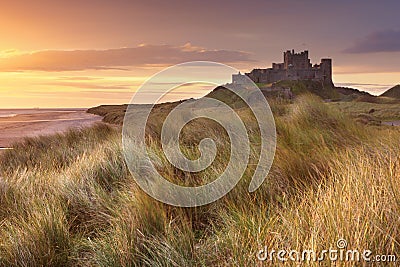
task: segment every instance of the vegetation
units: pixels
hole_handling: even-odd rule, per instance
[[[103,105],[96,107],[91,108],[86,111],[92,114],[98,115],[103,117],[103,121],[107,123],[113,124],[122,125],[126,110],[128,107],[127,103],[123,105]],[[180,103],[183,101],[176,101],[178,102],[173,102],[158,104],[154,105],[152,115],[155,119],[158,115],[162,115],[170,111]],[[143,105],[131,105],[139,109],[143,107]]]
[[[39,265],[70,266],[222,266],[230,265],[249,266],[259,264],[255,253],[266,246],[270,249],[313,249],[317,251],[334,247],[339,238],[347,239],[350,249],[370,249],[375,253],[400,255],[400,203],[399,198],[400,148],[398,144],[400,132],[397,128],[370,127],[356,123],[333,105],[327,105],[315,96],[305,94],[296,98],[294,103],[284,100],[271,101],[272,109],[275,115],[278,138],[277,150],[273,166],[264,184],[254,194],[247,191],[253,168],[251,163],[239,184],[223,198],[209,205],[195,208],[179,208],[165,205],[146,195],[135,183],[125,165],[122,154],[120,128],[101,125],[88,129],[48,137],[32,138],[15,145],[13,150],[3,151],[0,157],[0,221],[0,266],[35,266]],[[186,129],[187,135],[183,134],[182,149],[192,158],[197,157],[196,142],[204,136],[211,136],[221,143],[230,142],[219,127],[211,127],[210,122],[201,120]],[[228,154],[222,151],[212,169],[196,176],[177,171],[163,160],[158,171],[175,183],[206,181],[223,171]],[[160,129],[162,106],[158,106],[148,125],[149,140],[157,139]],[[237,110],[251,133],[256,135],[254,118],[242,106]],[[157,142],[149,142],[149,150],[159,155],[163,153]],[[110,121],[119,122],[120,107],[116,107]],[[257,147],[256,136],[251,136],[253,146]],[[252,160],[257,157],[257,149],[253,149]],[[308,264],[319,266],[317,261]]]
[[[392,88],[388,90],[384,93],[381,95],[385,97],[397,98],[395,99],[400,99],[400,85],[397,85]]]
[[[109,123],[114,124],[118,124],[122,125],[125,113],[127,109],[128,105],[102,105],[100,106],[91,108],[87,110],[87,112],[93,114],[98,115],[103,117],[103,121]]]
[[[332,106],[353,117],[359,117],[365,115],[369,116],[373,118],[377,121],[383,121],[400,120],[400,103],[395,104],[393,103],[378,103],[364,102],[355,101],[351,102],[332,102],[327,104]]]
[[[275,82],[275,87],[290,88],[294,95],[299,95],[307,93],[312,93],[319,96],[324,99],[336,99],[340,98],[340,94],[334,90],[334,85],[332,84],[322,83],[317,81],[305,80],[296,81],[280,81],[276,83]]]
[[[391,102],[389,98],[380,98],[372,95],[366,92],[360,91],[356,89],[344,87],[337,87],[330,83],[322,83],[318,81],[304,80],[297,80],[293,81],[280,81],[275,83],[271,86],[278,88],[290,88],[294,95],[308,94],[311,93],[320,97],[323,99],[331,101],[356,101],[378,103],[386,103]]]

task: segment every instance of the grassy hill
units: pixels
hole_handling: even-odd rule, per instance
[[[275,83],[274,86],[278,88],[280,87],[283,88],[290,88],[294,95],[300,95],[306,93],[312,93],[319,96],[324,99],[332,99],[339,98],[340,96],[334,89],[334,88],[333,84],[324,84],[320,82],[307,80],[301,80],[299,81],[280,81]]]
[[[295,81],[280,81],[270,85],[261,84],[260,87],[270,86],[277,88],[290,88],[294,95],[300,95],[310,93],[317,95],[323,99],[327,99],[335,101],[349,101],[358,100],[366,102],[375,102],[377,98],[367,92],[360,91],[356,89],[344,87],[337,87],[330,83],[322,83],[318,81],[304,80],[297,80]]]
[[[212,204],[195,208],[179,208],[165,205],[151,198],[139,188],[130,174],[123,160],[120,128],[103,125],[53,136],[29,139],[14,145],[14,150],[3,151],[0,155],[0,266],[249,266],[260,264],[255,253],[266,246],[268,250],[288,248],[292,250],[312,249],[318,251],[334,247],[339,238],[346,239],[349,248],[361,251],[368,249],[381,254],[392,254],[400,251],[400,203],[398,199],[400,165],[398,161],[400,132],[394,128],[374,128],[356,124],[342,112],[324,103],[315,96],[302,94],[292,102],[272,102],[278,135],[277,150],[272,168],[263,185],[254,194],[247,191],[257,157],[257,126],[245,109],[237,109],[249,130],[252,148],[250,163],[240,182],[229,194]],[[162,156],[157,163],[159,172],[171,182],[195,184],[211,181],[223,171],[227,160],[228,150],[222,150],[215,163],[204,172],[190,174],[177,170],[164,159],[162,149],[155,141],[148,146],[149,154]],[[207,122],[200,120],[196,126],[188,129],[189,133],[211,137],[219,143],[229,142],[220,128],[211,128]],[[182,143],[182,150],[190,157],[198,157],[197,143],[189,139]],[[150,117],[155,136],[159,133],[160,116]],[[124,106],[113,106],[116,115]],[[184,139],[192,137],[183,135]]]
[[[126,111],[128,107],[128,104],[121,105],[102,105],[88,109],[87,112],[93,114],[98,115],[103,117],[103,121],[107,123],[113,124],[122,125]],[[183,101],[176,101],[178,102],[173,102],[158,104],[154,106],[152,114],[155,116],[162,116],[166,114],[180,103]],[[144,105],[137,105],[138,108]]]
[[[290,103],[293,99],[281,99],[279,92],[267,90],[273,88],[290,88],[295,98],[310,94],[316,95],[325,100],[329,100],[327,104],[343,112],[359,123],[379,126],[386,121],[395,121],[400,120],[400,99],[384,96],[375,96],[365,92],[350,88],[340,87],[335,87],[331,84],[322,84],[319,82],[306,80],[304,81],[282,81],[272,84],[258,84],[264,95],[268,100],[272,109],[275,114],[281,114],[285,112],[287,106],[275,103]],[[104,122],[115,124],[122,125],[127,105],[111,105],[109,106],[100,106],[89,109],[88,112],[102,116]],[[218,86],[206,96],[208,97],[215,98],[229,105],[235,109],[245,108],[246,104],[236,95],[224,87]],[[166,103],[155,105],[151,114],[153,118],[148,124],[149,131],[155,132],[157,127],[171,110],[183,101]],[[195,122],[193,126],[200,126]],[[157,121],[156,124],[151,122]]]
[[[399,99],[400,99],[400,85],[397,85],[383,93],[381,96],[394,98]]]
[[[258,84],[264,95],[270,103],[276,102],[278,94],[264,89],[269,88],[290,88],[294,96],[295,97],[307,94],[313,94],[322,98],[334,101],[338,101],[347,102],[352,101],[373,103],[386,104],[398,104],[390,98],[372,96],[368,92],[363,92],[356,89],[340,87],[336,87],[332,84],[323,84],[316,81],[305,80],[303,81],[280,81],[273,84]],[[104,105],[88,109],[88,112],[94,114],[99,115],[103,117],[103,121],[108,123],[122,125],[126,110],[129,105]],[[219,86],[205,96],[217,99],[227,104],[233,108],[238,109],[246,107],[246,104],[238,96],[222,86]],[[151,114],[155,117],[164,117],[172,109],[185,100],[181,101],[158,104],[154,106]],[[276,105],[271,105],[271,108],[276,108],[276,113],[280,109],[282,109],[282,106]]]
[[[353,117],[357,117],[361,115],[367,115],[372,116],[379,121],[383,121],[400,120],[400,107],[399,103],[380,103],[368,102],[355,101],[351,102],[337,102],[327,103],[327,105],[337,108],[343,112]]]

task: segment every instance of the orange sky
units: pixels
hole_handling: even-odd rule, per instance
[[[250,1],[245,3],[241,1],[124,1],[91,0],[78,2],[45,0],[41,1],[2,1],[0,15],[0,108],[65,107],[88,107],[104,104],[127,103],[143,81],[165,67],[192,60],[209,60],[227,64],[246,72],[255,67],[270,67],[272,62],[282,62],[282,51],[289,49],[303,50],[308,48],[313,63],[318,63],[321,57],[333,57],[334,83],[357,88],[378,94],[400,82],[400,66],[398,62],[400,55],[400,19],[397,14],[400,4],[396,1],[388,1],[383,5],[373,1],[319,1]],[[207,93],[210,87],[187,87],[173,95],[177,98],[198,97]]]

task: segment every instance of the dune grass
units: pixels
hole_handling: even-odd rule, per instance
[[[293,104],[280,102],[271,103],[275,115],[278,137],[277,151],[271,171],[264,183],[254,194],[247,191],[253,168],[250,164],[243,178],[235,188],[223,198],[211,204],[195,208],[177,208],[160,203],[147,195],[136,185],[123,160],[120,129],[104,125],[54,136],[29,139],[14,146],[14,150],[4,151],[0,156],[0,265],[5,266],[251,266],[260,264],[255,253],[266,246],[270,249],[309,249],[322,250],[334,246],[339,238],[345,238],[352,249],[370,249],[375,253],[400,255],[400,164],[399,129],[374,128],[358,124],[338,110],[323,103],[316,97],[306,95],[296,99]],[[206,182],[224,169],[227,153],[222,153],[211,169],[195,176],[178,171],[162,160],[158,170],[170,180],[179,183],[190,183]],[[202,121],[187,127],[188,132],[199,131],[195,139],[188,134],[182,145],[187,155],[196,158],[195,142],[212,131],[207,130],[208,122]],[[237,110],[253,134],[256,126],[247,110]],[[158,142],[149,142],[149,151],[162,155]],[[252,159],[257,157],[257,137],[253,136]],[[227,141],[225,135],[215,133],[210,135],[222,142]],[[150,134],[155,138],[159,129],[154,121]],[[297,264],[288,261],[289,267]]]
[[[395,99],[400,99],[400,84],[398,85],[397,85],[383,93],[382,96],[386,97],[397,98]]]
[[[372,116],[377,120],[383,121],[400,120],[400,104],[398,103],[392,104],[394,103],[380,103],[358,102],[337,102],[327,103],[330,105],[353,117],[358,117],[362,114]]]

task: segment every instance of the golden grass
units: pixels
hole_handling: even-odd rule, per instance
[[[352,101],[354,102],[336,102],[328,103],[328,105],[332,106],[353,117],[357,117],[361,114],[368,114],[373,117],[377,120],[383,121],[400,120],[400,103],[376,103],[362,102],[358,102]]]
[[[395,129],[377,129],[357,124],[337,110],[329,107],[314,97],[302,96],[293,103],[272,103],[276,118],[278,141],[276,157],[271,171],[263,185],[254,194],[247,191],[253,168],[249,166],[243,178],[231,192],[221,199],[209,205],[195,208],[178,208],[162,204],[143,193],[131,177],[123,160],[119,129],[101,125],[91,129],[71,132],[61,135],[31,139],[16,145],[14,150],[4,151],[0,158],[0,265],[5,266],[195,266],[253,266],[257,264],[256,252],[265,246],[272,249],[325,249],[334,246],[338,238],[345,238],[352,249],[369,249],[376,253],[399,255],[400,230],[400,149],[398,143],[400,132]],[[223,171],[228,153],[221,153],[218,159],[222,161],[198,176],[179,172],[163,161],[159,170],[172,181],[188,183],[208,180]],[[238,110],[253,135],[253,147],[257,144],[255,125],[246,110]],[[189,156],[197,155],[192,143],[187,140],[181,144]],[[159,155],[163,154],[157,142],[149,142],[150,150]],[[196,124],[188,127],[188,132],[200,129]],[[252,151],[253,161],[257,154],[256,146]],[[153,127],[155,137],[158,128]],[[221,136],[221,142],[227,137]]]

